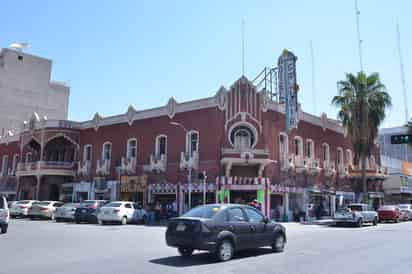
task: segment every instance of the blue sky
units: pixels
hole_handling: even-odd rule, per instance
[[[179,102],[214,95],[221,85],[229,86],[241,76],[241,19],[245,19],[246,77],[253,78],[264,66],[275,64],[279,55],[284,48],[290,49],[298,56],[297,75],[300,88],[299,100],[305,111],[313,113],[315,100],[318,114],[324,112],[335,118],[337,109],[329,104],[336,91],[336,81],[344,78],[344,72],[359,72],[354,1],[303,0],[275,1],[128,1],[124,0],[114,1],[6,1],[1,2],[0,31],[0,47],[6,47],[14,41],[25,41],[33,44],[28,52],[54,60],[53,79],[69,81],[71,88],[69,118],[75,120],[91,119],[95,111],[106,116],[125,112],[131,103],[137,110],[164,105],[172,95]],[[412,91],[412,35],[410,11],[412,7],[412,2],[397,0],[387,1],[359,0],[364,65],[365,72],[379,72],[393,99],[393,108],[387,112],[387,118],[383,126],[396,126],[404,123],[404,108],[396,36],[396,23],[400,24],[406,79]],[[310,45],[312,39],[314,48],[316,97],[313,96]],[[407,98],[412,117],[412,94]]]

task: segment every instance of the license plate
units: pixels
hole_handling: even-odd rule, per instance
[[[185,231],[186,227],[186,225],[184,224],[178,224],[176,228],[176,231]]]

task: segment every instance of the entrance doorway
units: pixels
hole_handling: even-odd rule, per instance
[[[282,221],[283,219],[284,212],[284,208],[283,195],[281,194],[272,194],[270,197],[271,201],[270,202],[271,210],[270,214],[272,219],[274,219],[277,221]]]
[[[50,190],[49,195],[49,199],[53,201],[58,201],[59,199],[59,188],[57,184],[51,184],[49,187]]]
[[[234,190],[231,190],[230,193],[230,203],[247,204],[251,202],[252,202],[257,199],[257,192],[256,190],[252,191]]]

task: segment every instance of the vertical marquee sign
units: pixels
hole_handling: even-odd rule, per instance
[[[297,122],[298,104],[297,97],[298,87],[296,79],[296,63],[297,57],[291,52],[285,49],[281,55],[278,60],[278,75],[279,97],[279,102],[285,104],[286,126],[286,130],[288,133],[292,129],[297,127]]]

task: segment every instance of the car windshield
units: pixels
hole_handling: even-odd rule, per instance
[[[409,209],[409,205],[399,205],[399,208],[402,209],[406,210]]]
[[[19,205],[24,204],[28,204],[29,202],[30,201],[22,200],[24,201],[19,201],[15,204]]]
[[[113,208],[121,207],[122,203],[114,202],[112,203],[110,203],[104,206],[105,207],[115,207]]]
[[[183,215],[182,217],[193,217],[210,219],[214,216],[220,211],[221,207],[219,206],[202,206],[194,208]]]
[[[360,205],[349,205],[348,208],[353,211],[362,211],[362,206]]]
[[[395,210],[395,206],[384,206],[379,209],[380,210],[386,210],[391,211]]]
[[[84,201],[82,204],[81,202],[81,206],[85,207],[89,207],[95,205],[96,202],[94,201]]]
[[[51,202],[36,202],[32,204],[35,205],[47,206],[51,204]]]

